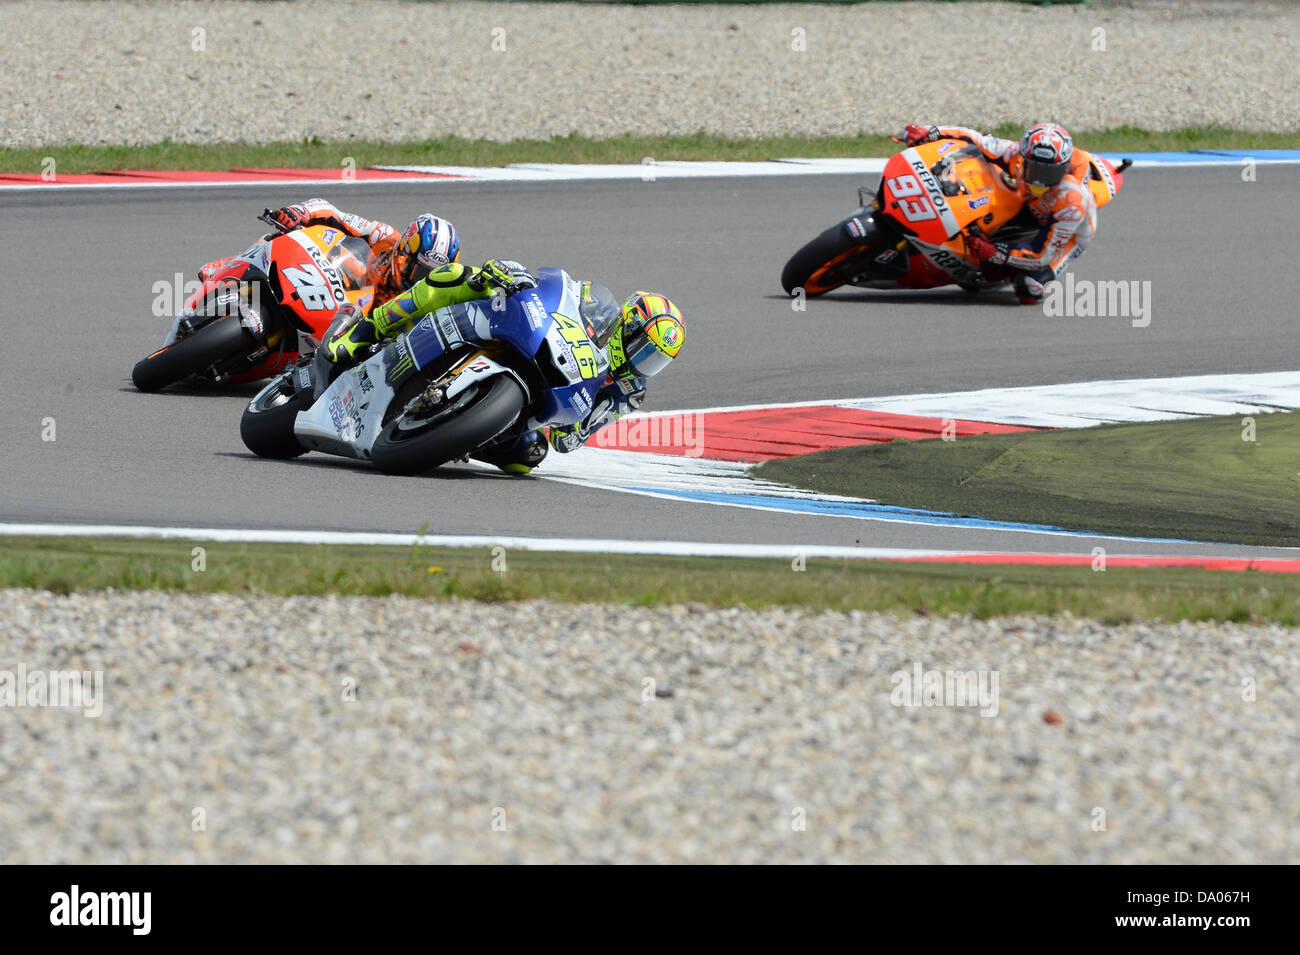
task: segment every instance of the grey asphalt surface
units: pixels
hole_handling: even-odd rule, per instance
[[[426,209],[455,219],[469,262],[500,255],[600,279],[620,295],[644,287],[670,293],[687,315],[690,341],[674,366],[652,384],[650,410],[898,394],[1099,379],[1292,370],[1299,366],[1293,302],[1300,300],[1300,275],[1287,258],[1297,167],[1260,167],[1257,182],[1243,183],[1237,167],[1130,172],[1120,199],[1102,211],[1098,238],[1075,270],[1079,278],[1151,280],[1153,307],[1151,326],[1137,330],[1125,318],[1051,318],[997,295],[978,300],[957,291],[910,296],[843,290],[794,312],[777,283],[781,267],[793,250],[855,206],[859,176],[526,184],[433,183],[203,189],[0,192],[0,276],[4,276],[2,372],[6,399],[1,520],[358,530],[539,536],[1042,551],[1089,550],[1098,540],[760,512],[701,504],[664,505],[656,499],[453,468],[421,478],[388,478],[356,463],[314,455],[295,462],[265,462],[247,454],[238,435],[239,416],[254,387],[202,393],[137,394],[129,382],[131,366],[159,343],[169,321],[152,316],[153,284],[245,247],[259,232],[260,209],[322,193],[341,207],[401,225]],[[1268,548],[1111,542],[1109,552],[1269,554]],[[42,420],[56,421],[56,441],[41,441]]]

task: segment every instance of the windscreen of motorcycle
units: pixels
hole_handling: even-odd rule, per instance
[[[610,290],[599,282],[590,281],[582,283],[579,309],[581,319],[590,330],[590,337],[598,347],[604,347],[617,327],[622,315],[622,303],[618,301]]]

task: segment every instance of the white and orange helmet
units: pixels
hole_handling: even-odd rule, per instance
[[[1019,143],[1018,156],[1018,169],[1013,170],[1023,189],[1033,196],[1040,196],[1048,189],[1060,184],[1070,168],[1074,150],[1071,136],[1064,128],[1056,124],[1044,123],[1029,127]]]

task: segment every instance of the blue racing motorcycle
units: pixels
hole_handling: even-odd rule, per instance
[[[408,333],[374,347],[366,361],[339,373],[320,352],[283,372],[249,402],[241,422],[241,436],[248,449],[263,457],[289,459],[311,451],[369,460],[388,474],[417,474],[467,456],[535,428],[570,425],[587,417],[609,370],[605,344],[618,325],[620,307],[610,291],[598,283],[577,281],[560,268],[538,269],[536,288],[444,308],[420,320]]]

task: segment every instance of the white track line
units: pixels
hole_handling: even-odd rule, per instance
[[[1241,413],[1264,413],[1282,408],[1300,408],[1300,371],[1287,371],[1073,382],[1061,384],[1007,387],[958,392],[824,399],[810,401],[723,406],[694,409],[637,412],[626,419],[631,423],[639,417],[669,417],[814,407],[841,407],[934,418],[954,418],[989,423],[1044,427],[1084,427],[1102,422],[1145,421]]]
[[[787,158],[761,162],[708,162],[662,161],[651,164],[518,164],[500,167],[382,165],[372,169],[436,174],[458,178],[381,178],[365,180],[290,179],[253,181],[177,182],[140,182],[124,179],[118,182],[78,183],[0,184],[0,192],[63,189],[148,189],[312,186],[333,188],[362,185],[403,183],[412,184],[490,182],[626,181],[640,179],[648,182],[672,179],[703,178],[740,178],[760,176],[798,176],[843,174],[878,175],[889,157],[809,159]],[[1197,158],[1186,160],[1149,159],[1136,152],[1134,168],[1144,171],[1192,167],[1240,167],[1244,157]],[[1261,157],[1254,162],[1265,165],[1300,165],[1300,159]],[[1101,153],[1111,159],[1119,154]]]
[[[253,188],[281,188],[287,186],[315,187],[332,189],[361,185],[386,184],[424,184],[461,181],[442,177],[416,178],[408,176],[363,180],[286,179],[211,181],[199,181],[135,182],[131,181],[96,183],[62,183],[56,182],[35,184],[9,183],[0,182],[0,194],[12,191],[68,190],[83,189],[167,189],[226,188],[248,187]]]
[[[539,538],[475,535],[426,535],[368,532],[312,531],[57,524],[0,524],[0,536],[107,537],[148,538],[223,542],[385,546],[418,546],[490,549],[497,546],[516,550],[547,552],[719,557],[783,558],[803,557],[871,559],[972,554],[979,552],[815,545],[763,545],[673,541],[638,541],[562,538]]]
[[[311,545],[420,546],[491,550],[496,547],[531,552],[782,559],[807,558],[874,560],[979,557],[1002,554],[998,551],[885,548],[819,545],[766,545],[680,541],[644,541],[463,535],[427,535],[365,532],[311,531],[60,524],[0,524],[0,537],[20,536],[139,538],[236,543],[282,543]],[[1230,557],[1190,554],[1112,554],[1112,558],[1168,560],[1246,560],[1262,565],[1295,559],[1280,557]],[[1014,558],[1090,556],[1091,551],[1076,550],[1043,554],[1007,555]]]

